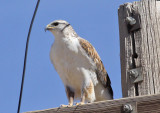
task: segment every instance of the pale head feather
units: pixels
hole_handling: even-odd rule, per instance
[[[77,37],[78,36],[72,27],[67,21],[63,20],[56,20],[47,25],[45,30],[48,30],[52,32],[55,37],[58,36],[59,38],[60,35],[64,35],[66,37],[70,36],[75,37],[76,36]]]

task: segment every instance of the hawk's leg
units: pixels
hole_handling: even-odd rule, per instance
[[[81,102],[75,104],[77,105],[81,105],[85,104],[85,93],[83,93],[81,98]]]
[[[90,82],[86,85],[84,85],[83,89],[82,87],[81,101],[82,102],[75,104],[77,105],[81,105],[85,104],[86,99],[86,97],[89,102],[93,102],[95,100],[95,96],[94,87],[92,80],[90,80]]]
[[[71,89],[70,87],[66,86],[66,92],[69,103],[68,105],[61,105],[61,107],[69,107],[73,106],[74,97],[74,93]]]

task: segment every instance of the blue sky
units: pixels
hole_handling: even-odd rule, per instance
[[[48,108],[59,107],[60,104],[68,104],[63,84],[60,79],[58,75],[52,65],[49,58],[49,54],[51,46],[54,40],[53,35],[49,32],[44,32],[44,29],[47,24],[54,20],[60,19],[67,20],[73,27],[78,34],[82,37],[86,39],[91,42],[98,52],[100,56],[111,79],[112,85],[114,92],[114,98],[117,99],[122,97],[121,90],[121,82],[120,59],[119,37],[118,16],[117,12],[119,5],[125,3],[135,1],[133,0],[88,0],[84,1],[80,0],[41,0],[38,11],[36,16],[31,35],[30,39],[26,72],[22,102],[21,108],[21,112],[29,111],[46,109]],[[0,99],[0,113],[17,113],[17,108],[20,88],[23,66],[24,54],[27,34],[32,16],[37,0],[0,0],[0,54]]]

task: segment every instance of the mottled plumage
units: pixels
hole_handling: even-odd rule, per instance
[[[63,83],[65,87],[67,95],[69,102],[69,106],[72,106],[73,104],[74,99],[81,99],[80,105],[86,102],[103,101],[101,100],[113,99],[113,93],[110,80],[108,75],[100,58],[97,52],[93,46],[86,40],[78,36],[69,23],[63,20],[57,20],[47,25],[46,30],[48,30],[52,32],[55,37],[55,40],[51,48],[50,54],[50,58]]]
[[[87,40],[80,38],[79,41],[83,49],[85,50],[89,57],[93,58],[91,59],[95,62],[97,69],[96,67],[96,71],[95,69],[97,75],[99,79],[102,83],[105,88],[108,88],[109,91],[112,96],[113,96],[113,90],[112,92],[111,82],[107,72],[106,71],[104,67],[103,63],[100,58],[96,50],[95,49]]]

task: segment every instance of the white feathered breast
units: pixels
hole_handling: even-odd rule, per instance
[[[91,82],[89,81],[92,80],[94,85],[96,85],[98,82],[96,74],[94,70],[95,70],[96,66],[92,59],[88,57],[84,50],[82,48],[79,43],[78,38],[71,37],[69,38],[65,38],[59,37],[61,38],[56,38],[51,48],[50,54],[50,58],[55,68],[63,82],[65,86],[68,86],[72,88],[73,91],[74,89],[75,94],[75,98],[80,98],[81,96],[81,89],[83,85],[86,85]]]

